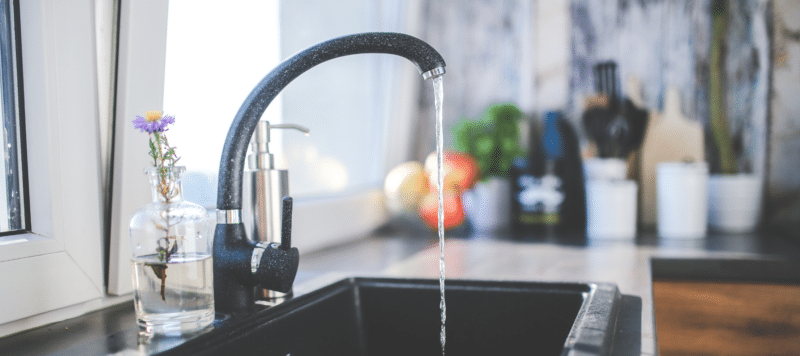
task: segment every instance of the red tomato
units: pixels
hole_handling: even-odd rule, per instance
[[[444,186],[446,190],[454,190],[458,192],[463,192],[472,188],[480,178],[480,171],[477,160],[470,155],[462,152],[445,151],[443,159]],[[425,170],[430,179],[431,190],[434,190],[437,185],[437,154],[434,152],[429,154],[425,161]]]
[[[460,226],[465,220],[465,215],[460,195],[459,193],[452,191],[446,191],[444,194],[444,228],[448,229]],[[434,191],[424,196],[421,201],[418,211],[422,221],[430,228],[435,230],[438,229],[438,192]]]

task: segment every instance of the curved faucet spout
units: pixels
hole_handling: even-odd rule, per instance
[[[296,54],[280,64],[263,78],[251,92],[238,111],[228,132],[220,163],[217,204],[218,223],[215,232],[213,257],[215,299],[216,309],[224,313],[254,305],[254,285],[281,292],[288,292],[296,275],[299,262],[299,250],[290,247],[288,228],[284,228],[281,245],[248,242],[241,219],[243,171],[247,147],[260,118],[270,103],[290,82],[309,69],[323,62],[343,56],[364,53],[377,53],[394,54],[407,58],[415,64],[425,79],[441,76],[444,72],[445,63],[441,56],[428,44],[412,36],[394,33],[364,33],[337,38],[318,44]],[[283,227],[291,225],[291,201],[288,207],[284,206]]]
[[[328,60],[348,55],[366,53],[378,53],[399,55],[413,62],[426,80],[444,74],[445,62],[439,53],[428,44],[412,36],[396,33],[363,33],[331,39],[308,48],[294,55],[281,63],[263,78],[250,93],[238,111],[230,128],[223,149],[219,172],[217,206],[218,210],[236,210],[242,208],[242,175],[245,161],[247,146],[260,118],[270,103],[290,82],[309,69]]]

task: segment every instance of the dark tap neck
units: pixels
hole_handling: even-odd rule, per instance
[[[402,56],[415,64],[423,75],[432,71],[438,75],[444,72],[445,63],[441,55],[425,42],[409,35],[394,33],[365,33],[341,37],[317,44],[294,55],[281,63],[263,78],[250,93],[238,111],[229,130],[223,149],[219,172],[217,208],[221,210],[233,210],[242,208],[242,176],[248,143],[254,132],[260,118],[270,103],[290,82],[309,69],[325,61],[348,55],[366,53],[381,53]]]

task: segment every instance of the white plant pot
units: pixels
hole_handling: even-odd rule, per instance
[[[762,190],[762,178],[756,175],[746,174],[736,174],[734,175],[713,175],[709,176],[708,189],[709,198],[708,205],[708,223],[711,230],[726,233],[744,233],[751,232],[757,228],[761,214]]]
[[[474,230],[480,232],[487,232],[500,230],[506,228],[510,223],[510,183],[507,179],[497,178],[491,178],[487,181],[483,182],[479,182],[470,190],[463,193],[463,201],[465,212]]]
[[[657,228],[658,234],[661,238],[676,239],[697,239],[706,237],[708,225],[707,219],[708,203],[708,165],[704,162],[687,163],[683,162],[661,162],[656,165],[656,190]]]

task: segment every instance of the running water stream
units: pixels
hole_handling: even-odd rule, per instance
[[[446,310],[444,283],[445,277],[444,242],[444,214],[443,191],[443,116],[442,108],[443,98],[443,87],[442,76],[433,78],[433,86],[435,99],[436,121],[437,168],[438,209],[438,231],[440,254],[439,263],[440,279],[439,277],[440,295],[441,325],[440,338],[442,349],[442,355],[445,356],[446,331],[445,333]]]

